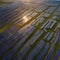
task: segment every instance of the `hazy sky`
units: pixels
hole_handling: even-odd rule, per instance
[[[32,2],[38,2],[49,1],[60,1],[60,0],[0,0],[1,1],[21,1]]]
[[[60,0],[21,0],[24,1],[38,1],[36,2],[45,1],[60,1]]]
[[[31,2],[32,1],[33,2],[37,2],[48,1],[60,1],[60,0],[18,0],[20,1],[24,1]]]
[[[60,0],[31,0],[34,1],[60,1]]]

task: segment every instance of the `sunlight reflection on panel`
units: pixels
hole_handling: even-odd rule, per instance
[[[23,19],[24,23],[28,21],[28,20],[27,16],[24,16]]]

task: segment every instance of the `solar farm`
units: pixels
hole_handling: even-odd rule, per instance
[[[0,60],[60,60],[60,2],[53,2],[37,3],[28,3],[26,2],[25,4],[21,3],[14,3],[8,4],[4,6],[0,6]]]

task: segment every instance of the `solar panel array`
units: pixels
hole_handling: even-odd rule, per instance
[[[60,57],[60,5],[59,1],[57,4],[57,2],[53,3],[48,3],[44,2],[46,3],[36,4],[38,3],[34,3],[18,4],[20,3],[16,4],[17,3],[10,4],[6,6],[0,7],[0,59],[3,60],[58,60]]]

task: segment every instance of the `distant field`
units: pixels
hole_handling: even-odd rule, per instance
[[[0,2],[0,5],[5,4],[10,4],[14,2]]]

